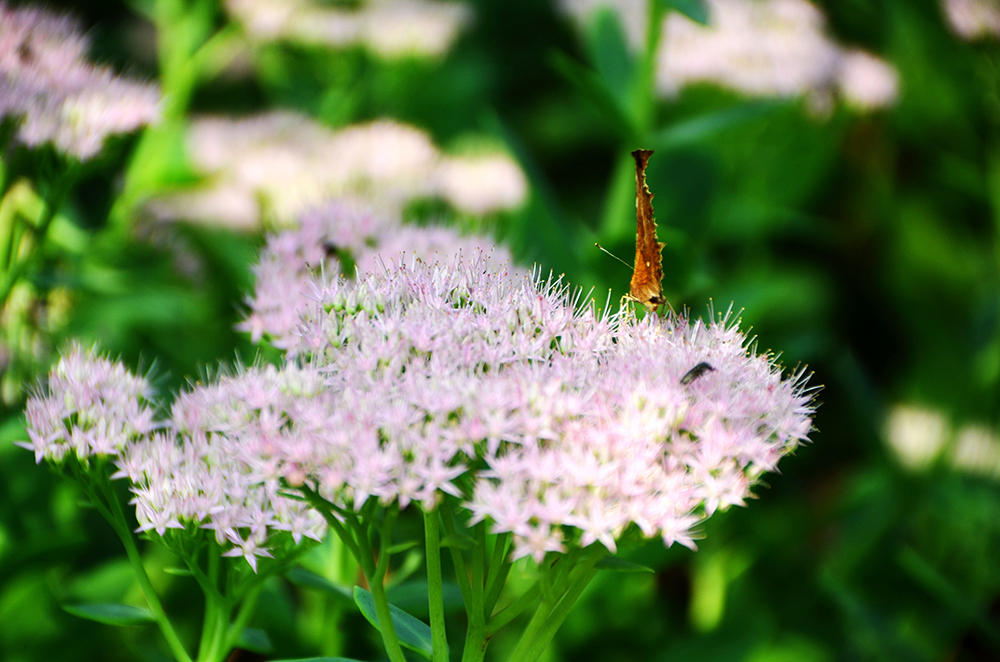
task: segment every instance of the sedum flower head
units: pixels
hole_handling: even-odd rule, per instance
[[[82,160],[90,159],[100,152],[107,137],[113,134],[129,132],[158,119],[160,97],[156,87],[119,78],[106,68],[91,65],[85,58],[87,43],[72,20],[35,8],[14,9],[0,2],[0,116],[10,115],[19,119],[18,138],[31,147],[52,142],[58,150]]]
[[[356,209],[340,201],[333,201],[302,215],[299,227],[270,237],[255,268],[256,290],[248,302],[250,314],[238,328],[250,333],[254,342],[258,342],[266,335],[274,345],[295,355],[300,349],[301,317],[310,306],[315,304],[314,291],[324,276],[367,274],[398,261],[403,254],[431,261],[443,256],[489,250],[493,243],[488,237],[461,235],[453,229],[441,226],[420,227],[403,225],[397,220]],[[511,256],[505,248],[495,247],[491,258],[497,263],[510,262]]]
[[[609,549],[632,524],[645,535],[693,546],[692,527],[717,510],[743,503],[757,478],[808,437],[813,413],[801,373],[785,381],[771,356],[757,356],[728,315],[706,324],[683,316],[635,321],[629,314],[598,314],[592,305],[582,306],[559,280],[512,276],[479,252],[444,263],[404,260],[354,280],[329,279],[317,285],[313,303],[303,314],[300,352],[324,378],[323,386],[285,416],[295,434],[255,438],[245,452],[261,467],[295,485],[309,483],[340,508],[359,508],[370,497],[405,506],[414,500],[431,509],[445,493],[465,499],[475,521],[488,519],[495,530],[513,533],[516,556],[534,556],[599,542]]]
[[[37,463],[44,459],[59,463],[70,455],[84,462],[94,455],[116,456],[128,445],[150,434],[155,427],[154,410],[150,402],[152,389],[147,379],[133,375],[121,364],[98,356],[94,349],[84,349],[79,345],[73,345],[49,374],[46,387],[29,398],[26,407],[28,442],[19,445],[34,451]]]
[[[183,529],[194,526],[213,531],[217,543],[230,549],[223,555],[244,557],[256,572],[258,557],[272,557],[271,549],[282,544],[279,537],[288,533],[296,546],[306,537],[321,541],[327,525],[321,516],[302,503],[279,495],[277,478],[263,466],[258,470],[248,462],[244,448],[269,444],[272,437],[297,433],[285,425],[288,419],[285,410],[296,410],[299,398],[307,398],[320,382],[317,376],[290,370],[279,373],[273,368],[242,371],[237,377],[226,377],[211,385],[200,385],[180,395],[172,409],[171,428],[127,448],[118,463],[121,470],[114,476],[128,478],[132,483],[139,530],[165,535],[168,529]]]

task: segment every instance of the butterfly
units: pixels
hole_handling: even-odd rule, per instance
[[[636,254],[628,299],[643,304],[649,311],[656,311],[659,306],[665,304],[669,305],[663,296],[661,287],[662,275],[662,250],[665,244],[658,241],[656,234],[656,225],[652,203],[653,196],[646,183],[645,171],[649,158],[654,152],[650,150],[639,149],[631,152],[636,164],[636,221],[637,225],[636,244]]]

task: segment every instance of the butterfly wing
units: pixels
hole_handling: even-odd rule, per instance
[[[659,306],[666,303],[661,291],[662,271],[662,250],[664,246],[656,237],[656,225],[652,203],[653,195],[647,186],[645,172],[649,157],[653,154],[653,150],[638,149],[631,153],[636,163],[636,220],[637,224],[636,245],[636,252],[633,275],[631,279],[629,298],[642,304],[651,311],[656,311]]]

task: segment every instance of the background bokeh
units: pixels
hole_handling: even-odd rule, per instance
[[[9,442],[23,439],[23,393],[68,338],[81,338],[152,374],[165,393],[238,359],[253,362],[259,350],[236,330],[264,232],[294,222],[296,210],[327,194],[352,195],[411,224],[440,223],[495,236],[523,265],[539,264],[615,306],[628,287],[629,269],[593,247],[596,241],[630,263],[634,248],[634,192],[629,152],[637,147],[656,149],[648,173],[664,249],[664,292],[674,307],[705,315],[734,306],[762,349],[773,348],[788,368],[807,363],[821,389],[813,437],[758,489],[759,500],[708,520],[698,552],[654,543],[622,551],[656,573],[601,575],[564,626],[547,660],[1000,660],[1000,4],[987,0],[829,0],[814,4],[769,0],[785,14],[757,22],[770,70],[728,76],[683,76],[739,64],[740,47],[727,65],[696,59],[687,29],[668,30],[650,59],[644,2],[480,0],[466,4],[398,2],[286,3],[95,0],[46,6],[75,13],[90,38],[92,59],[160,86],[166,97],[161,124],[114,141],[87,167],[63,208],[66,223],[29,274],[34,299],[5,311],[4,398],[0,426],[0,660],[155,660],[154,630],[112,628],[73,618],[57,606],[69,598],[116,601],[137,593],[113,532],[74,492]],[[260,157],[261,172],[241,171],[253,149],[224,140],[217,161],[205,155],[207,117],[246,121],[279,110],[316,125],[298,144],[341,140],[345,129],[393,121],[418,136],[332,151]],[[269,632],[275,652],[239,660],[316,655],[324,638],[364,630],[358,616],[327,619],[314,597],[286,582],[275,582],[255,624]],[[404,142],[459,179],[459,184],[403,184],[392,163],[413,157]],[[320,20],[266,22],[267,15],[306,10],[354,13],[352,38],[335,42]],[[11,147],[3,156],[5,195],[49,167],[39,155]],[[502,164],[470,175],[473,192],[492,186],[500,202],[462,196],[462,164],[486,153]],[[195,594],[180,578],[161,575],[169,609],[183,613]],[[224,38],[195,76],[179,65],[194,49],[220,33]],[[362,185],[330,175],[380,151]],[[838,66],[860,51],[878,62],[848,83]],[[721,12],[734,2],[669,3],[696,14],[699,6]],[[377,659],[363,635],[344,652]],[[507,643],[500,637],[491,644],[491,659],[502,660]],[[165,553],[148,547],[151,565],[170,565]],[[25,324],[35,340],[24,354]],[[205,201],[213,185],[228,193]]]

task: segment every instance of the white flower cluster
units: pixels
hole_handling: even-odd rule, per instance
[[[426,133],[410,126],[386,120],[348,127],[334,132],[308,118],[283,111],[245,119],[203,118],[194,121],[189,134],[189,151],[194,167],[209,178],[210,186],[161,198],[153,203],[150,210],[160,219],[183,219],[253,229],[265,218],[285,227],[303,212],[333,198],[350,199],[367,205],[378,204],[380,213],[395,215],[407,201],[422,197],[440,197],[462,212],[478,215],[519,207],[527,197],[527,181],[519,166],[506,154],[493,150],[453,156],[441,153]]]
[[[466,5],[456,2],[437,2],[426,0],[365,0],[357,8],[337,7],[314,0],[226,0],[225,4],[229,13],[244,26],[249,36],[259,41],[283,40],[338,48],[361,46],[386,59],[406,57],[439,57],[447,52],[463,28],[470,22],[471,12]]]
[[[849,105],[865,110],[893,105],[899,93],[898,74],[892,66],[869,53],[840,46],[827,35],[825,16],[808,0],[706,0],[709,11],[709,26],[701,25],[676,12],[670,13],[664,21],[660,50],[657,54],[656,83],[661,95],[672,97],[683,87],[698,82],[714,83],[749,96],[780,97],[806,96],[816,110],[830,106],[835,92]],[[562,11],[581,23],[599,9],[610,9],[619,14],[633,48],[641,48],[646,36],[646,2],[642,0],[561,0]]]

